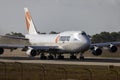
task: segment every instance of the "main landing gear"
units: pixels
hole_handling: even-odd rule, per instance
[[[71,59],[75,60],[76,58],[77,60],[77,56],[75,54],[71,53],[70,58]],[[84,58],[83,53],[80,53],[79,61],[80,60],[84,60]]]
[[[53,60],[54,58],[55,57],[51,54],[49,54],[48,58],[49,60]]]
[[[70,59],[77,59],[77,58],[75,54],[71,54],[70,57]]]
[[[48,60],[53,60],[54,58],[55,57],[51,54],[50,54],[47,56],[45,56],[45,53],[41,53],[40,55],[40,59],[43,60],[50,59]]]
[[[64,56],[61,54],[59,54],[58,57],[58,59],[64,59]]]
[[[55,55],[57,54],[54,55],[50,53],[49,54],[48,56],[45,56],[45,53],[41,53],[40,56],[41,61],[42,60],[46,60],[46,59],[50,60],[57,59],[64,59],[64,55],[62,54]],[[74,60],[78,58],[77,57],[76,55],[72,53],[70,56],[70,59]],[[79,61],[80,60],[84,60],[84,58],[83,53],[80,53]]]
[[[40,59],[44,60],[47,59],[47,58],[44,53],[41,53],[40,55]]]

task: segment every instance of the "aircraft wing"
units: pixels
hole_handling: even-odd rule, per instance
[[[8,44],[0,44],[0,48],[10,49],[15,48],[24,48],[25,46],[24,45],[20,45]]]
[[[29,49],[29,47],[33,49],[38,50],[42,52],[46,52],[53,51],[51,52],[55,51],[59,51],[57,50],[61,49],[57,46],[27,46]]]
[[[5,38],[16,39],[27,40],[29,40],[24,37],[20,37],[10,36],[5,35],[5,36],[0,35],[0,38]]]
[[[104,43],[99,43],[91,44],[90,49],[91,50],[93,55],[98,56],[102,54],[102,48],[107,49],[112,53],[115,53],[118,49],[119,46],[120,48],[120,42],[108,42]]]
[[[38,46],[26,45],[12,44],[0,44],[0,48],[9,49],[13,49],[22,48],[23,51],[25,51],[29,49],[30,48],[37,50],[46,51],[44,52],[55,50],[59,50],[59,47],[57,46]]]
[[[108,47],[112,45],[116,46],[120,46],[120,42],[108,42],[104,43],[99,43],[91,44],[91,47],[97,46],[95,47],[102,47],[100,48],[104,47]]]
[[[8,36],[1,36],[0,34],[0,45],[4,47],[18,47],[19,44],[20,46],[23,45],[30,45],[29,40],[24,37],[20,37]]]

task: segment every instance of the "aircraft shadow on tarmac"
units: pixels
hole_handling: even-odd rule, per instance
[[[57,60],[62,61],[72,61],[85,62],[108,62],[119,63],[120,61],[120,59],[116,58],[85,58],[85,60],[78,60],[80,59],[73,60],[66,58],[61,60],[57,59],[52,60],[54,61],[55,60],[59,61]],[[38,57],[17,57],[19,56],[15,57],[11,56],[12,57],[4,56],[0,56],[0,59],[7,60],[40,60],[40,58]],[[47,60],[48,60],[48,59],[47,58]]]

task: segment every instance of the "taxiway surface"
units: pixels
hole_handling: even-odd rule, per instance
[[[34,58],[26,57],[12,57],[0,56],[0,62],[13,62],[28,63],[33,63],[48,64],[59,64],[74,65],[92,65],[107,66],[111,65],[116,66],[120,66],[120,58],[112,58],[100,57],[94,58],[96,57],[86,57],[85,60],[79,61],[81,60],[72,60],[65,58],[67,59],[61,60],[56,59],[54,60],[40,60],[39,57],[32,57]]]

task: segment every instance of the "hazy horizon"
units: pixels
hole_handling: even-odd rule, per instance
[[[24,7],[28,7],[31,13],[31,15],[38,31],[41,32],[45,32],[49,33],[50,31],[54,31],[58,32],[76,30],[84,31],[91,35],[105,31],[110,32],[116,32],[120,31],[120,0],[9,0],[11,1],[5,0],[0,0],[0,8],[1,12],[0,17],[0,34],[4,34],[12,32],[19,32],[25,34],[27,33],[26,25],[25,22]]]

